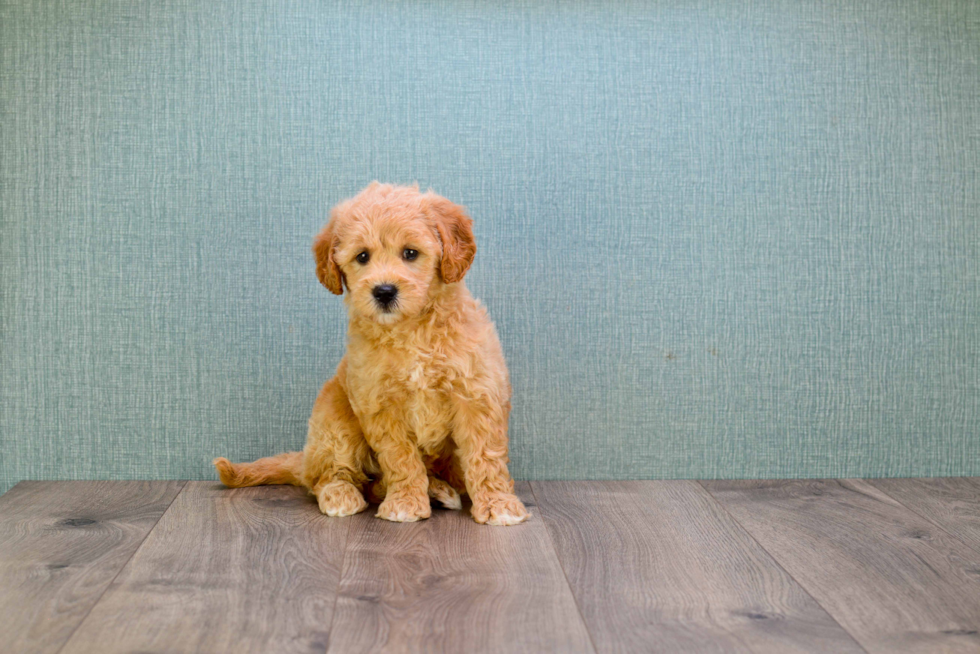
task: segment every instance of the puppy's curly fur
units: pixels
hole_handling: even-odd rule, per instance
[[[374,182],[358,195],[337,205],[313,245],[318,278],[333,294],[344,295],[349,315],[348,348],[332,379],[324,385],[313,408],[305,449],[238,465],[220,457],[214,462],[223,483],[231,488],[264,484],[293,484],[307,487],[316,495],[321,511],[330,516],[348,516],[367,509],[365,490],[373,501],[381,501],[377,517],[407,523],[430,517],[430,496],[449,508],[462,508],[459,492],[470,494],[473,518],[479,523],[514,525],[530,517],[517,496],[508,469],[507,430],[511,389],[499,339],[484,307],[472,297],[462,280],[477,252],[470,219],[461,207],[436,194],[409,187]]]

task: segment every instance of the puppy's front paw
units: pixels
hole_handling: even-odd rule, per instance
[[[457,491],[450,485],[446,482],[434,477],[430,477],[428,491],[429,497],[434,499],[441,503],[446,509],[455,510],[460,510],[462,507],[462,501]]]
[[[328,516],[335,517],[342,517],[356,514],[366,509],[368,505],[360,491],[348,482],[336,481],[317,488],[316,493],[317,500],[321,512]]]
[[[507,493],[495,493],[484,495],[473,501],[472,515],[476,522],[483,524],[488,524],[496,526],[507,526],[519,524],[527,520],[530,516],[523,504],[515,495]]]
[[[431,517],[431,510],[428,497],[424,495],[418,496],[401,493],[389,493],[379,507],[376,517],[395,522],[413,522]]]

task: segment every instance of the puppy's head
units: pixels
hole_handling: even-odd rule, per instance
[[[420,193],[418,187],[397,186],[374,182],[358,195],[339,204],[332,210],[330,220],[314,241],[313,250],[320,282],[336,295],[346,293],[350,312],[385,325],[422,313],[432,297],[446,285],[461,281],[473,261],[476,251],[471,221],[463,208],[432,192]]]

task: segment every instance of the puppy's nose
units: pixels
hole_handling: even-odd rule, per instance
[[[374,297],[381,305],[386,306],[392,303],[395,299],[397,297],[398,291],[397,287],[392,284],[383,284],[375,286],[372,290],[372,294]]]

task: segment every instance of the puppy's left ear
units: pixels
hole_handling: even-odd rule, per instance
[[[430,192],[425,194],[426,200],[427,212],[437,231],[443,246],[443,253],[441,263],[441,273],[443,281],[447,283],[454,283],[462,280],[472,263],[477,250],[472,227],[473,222],[463,207],[455,204],[443,197]]]
[[[337,295],[343,294],[342,274],[334,258],[334,251],[336,244],[336,240],[334,232],[334,223],[332,219],[315,238],[312,249],[316,263],[316,273],[320,282],[333,293]]]

